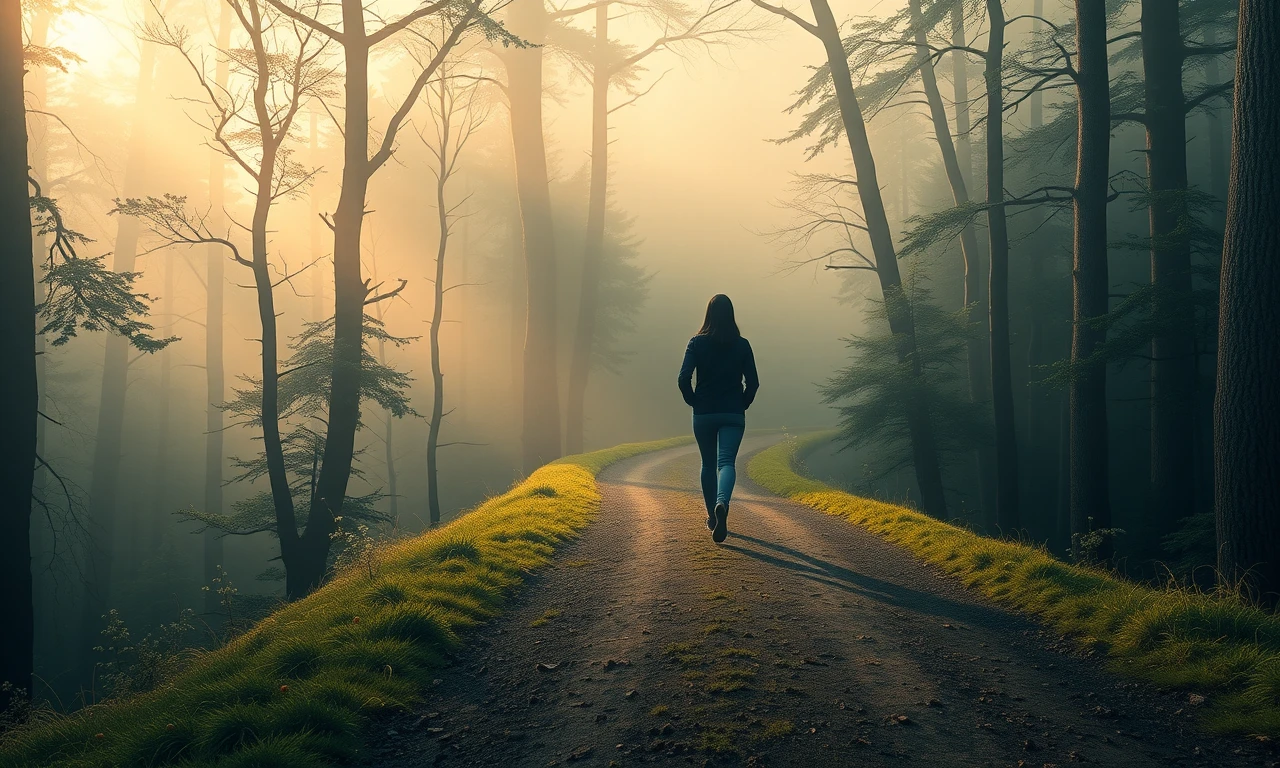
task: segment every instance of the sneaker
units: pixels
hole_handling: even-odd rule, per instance
[[[719,543],[724,541],[727,535],[727,519],[728,509],[726,504],[718,503],[715,508],[714,512],[715,520],[715,525],[713,529],[713,541]]]
[[[714,511],[709,512],[707,520],[707,526],[709,530],[714,531],[716,524],[716,517]]]

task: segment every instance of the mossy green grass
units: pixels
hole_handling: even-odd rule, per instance
[[[927,516],[915,510],[846,493],[804,476],[798,467],[805,453],[832,439],[832,433],[813,433],[786,440],[755,455],[747,466],[750,479],[774,493],[861,526],[934,565],[1000,604],[1030,615],[1109,660],[1112,669],[1122,675],[1205,697],[1200,720],[1209,731],[1280,738],[1280,618],[1230,594],[1210,594],[1173,585],[1163,589],[1130,581],[1105,570],[1065,563],[1041,548],[1018,542],[985,537]]]
[[[686,443],[688,438],[630,444],[572,457],[544,466],[503,495],[492,498],[442,528],[380,548],[371,565],[348,569],[307,598],[285,606],[224,647],[199,655],[181,675],[155,691],[93,706],[69,715],[44,717],[7,735],[0,744],[0,767],[118,768],[137,766],[316,768],[352,759],[361,750],[363,728],[378,711],[403,709],[425,697],[434,673],[461,643],[463,632],[498,615],[515,587],[531,572],[550,563],[557,546],[579,536],[599,511],[601,497],[594,478],[607,465],[625,458]]]

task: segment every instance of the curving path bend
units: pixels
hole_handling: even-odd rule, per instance
[[[731,765],[788,766],[1064,766],[1075,763],[1129,768],[1274,765],[1274,757],[1241,740],[1216,739],[1196,732],[1188,699],[1119,680],[1026,619],[1002,611],[896,547],[850,524],[771,495],[747,481],[742,470],[724,545],[711,542],[697,487],[698,456],[691,446],[636,457],[607,469],[600,478],[604,498],[599,519],[523,592],[504,616],[471,635],[466,648],[427,693],[427,709],[376,723],[368,766]],[[777,437],[748,439],[743,453],[761,448]]]

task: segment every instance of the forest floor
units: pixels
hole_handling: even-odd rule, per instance
[[[738,765],[779,766],[889,765],[986,766],[1275,766],[1276,756],[1251,741],[1207,736],[1195,728],[1196,696],[1158,691],[1108,674],[1100,658],[1079,653],[1071,643],[995,606],[911,555],[854,525],[764,492],[740,474],[725,544],[712,543],[697,485],[697,450],[688,446],[635,457],[607,469],[599,478],[603,499],[600,515],[580,540],[564,548],[552,568],[533,578],[503,617],[469,634],[466,647],[425,693],[426,708],[374,722],[366,764],[392,768],[438,764],[479,766]],[[749,439],[743,451],[764,447],[777,437]]]

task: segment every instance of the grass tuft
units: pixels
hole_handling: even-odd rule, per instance
[[[124,766],[203,768],[312,768],[349,763],[359,756],[362,730],[373,712],[411,706],[461,640],[461,632],[498,614],[511,593],[532,572],[549,564],[557,546],[580,535],[599,510],[600,497],[594,478],[607,465],[632,456],[689,442],[683,439],[631,444],[560,460],[537,470],[526,480],[443,527],[380,548],[374,575],[356,568],[338,575],[309,597],[283,607],[225,647],[199,655],[186,672],[155,691],[90,707],[67,716],[53,716],[0,736],[0,768],[113,768]]]
[[[894,543],[961,580],[967,586],[1017,610],[1032,614],[1053,628],[1076,639],[1084,648],[1106,653],[1115,671],[1165,687],[1179,688],[1209,697],[1202,722],[1213,732],[1256,734],[1280,738],[1280,616],[1270,614],[1231,594],[1211,594],[1180,588],[1157,589],[1131,582],[1106,571],[1064,563],[1042,549],[1011,541],[987,538],[902,507],[837,491],[795,472],[796,458],[829,438],[830,434],[816,434],[783,442],[757,454],[748,465],[749,476],[761,486],[797,502],[850,521]]]
[[[558,609],[549,609],[543,613],[540,617],[536,618],[530,622],[530,627],[539,627],[547,625],[551,621],[560,616],[562,612]]]

